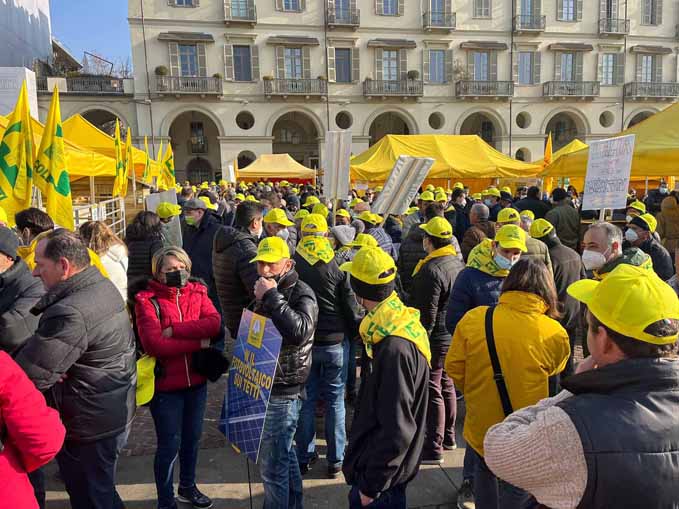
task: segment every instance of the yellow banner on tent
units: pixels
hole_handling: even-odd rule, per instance
[[[125,179],[125,162],[123,158],[122,139],[121,141],[119,120],[116,119],[114,143],[115,150],[116,170],[112,193],[112,197],[125,196],[124,192],[126,192]]]

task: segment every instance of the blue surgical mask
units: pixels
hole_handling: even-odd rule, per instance
[[[630,228],[628,228],[625,233],[625,237],[628,242],[633,243],[639,240],[639,237],[636,231]]]
[[[500,269],[507,270],[511,270],[511,269],[515,263],[516,262],[514,262],[499,254],[495,254],[494,259],[495,263],[497,264]]]
[[[483,202],[486,206],[491,207],[493,206],[493,201],[490,199],[484,199]]]

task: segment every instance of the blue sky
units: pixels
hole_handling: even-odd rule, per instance
[[[63,42],[73,53],[76,58],[81,62],[84,51],[88,51],[114,61],[131,57],[129,30],[127,20],[127,1],[121,0],[51,0],[51,19],[53,36]]]

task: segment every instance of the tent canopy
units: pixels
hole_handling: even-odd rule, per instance
[[[535,176],[541,171],[542,165],[522,162],[511,158],[494,149],[476,135],[386,135],[368,150],[351,159],[351,179],[372,182],[384,182],[388,177],[398,157],[402,155],[433,158],[435,162],[427,178],[463,179],[468,178],[505,178]]]
[[[297,162],[288,154],[263,154],[252,163],[245,168],[237,171],[237,176],[238,180],[277,179],[295,179],[312,181],[316,176],[316,171],[308,168]]]
[[[115,151],[114,138],[105,133],[92,124],[79,114],[67,118],[63,123],[64,136],[82,147],[106,156],[115,159]],[[146,154],[144,150],[132,147],[135,174],[139,179],[143,174],[146,161]],[[159,166],[151,157],[151,176],[159,176]],[[125,141],[125,132],[121,133],[123,144]],[[125,156],[123,146],[123,158]]]
[[[587,148],[589,146],[585,143],[584,143],[578,139],[575,139],[557,151],[552,154],[552,162],[554,162],[561,157],[565,155]],[[534,164],[542,164],[545,159],[540,159],[535,161],[534,160]]]
[[[659,176],[677,175],[677,162],[679,158],[679,132],[676,128],[679,123],[679,104],[674,104],[632,127],[613,136],[617,137],[630,134],[636,134],[631,173],[632,177]],[[556,159],[545,170],[541,176],[572,177],[585,177],[589,150],[585,148]]]

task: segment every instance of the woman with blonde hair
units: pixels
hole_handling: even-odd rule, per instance
[[[99,221],[88,221],[80,226],[79,233],[88,248],[95,252],[99,257],[111,281],[119,291],[125,301],[127,298],[127,286],[128,252],[124,243],[111,229],[106,223]]]

